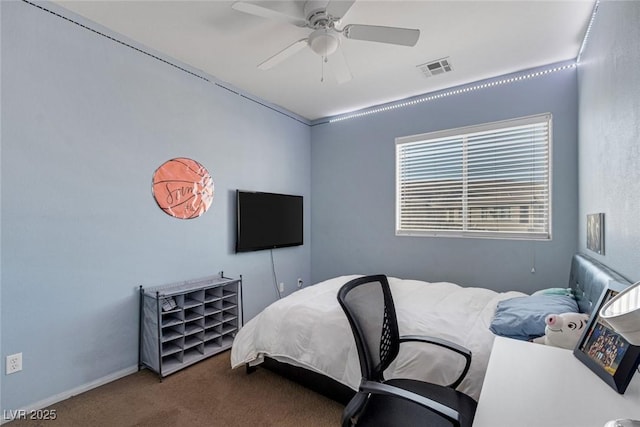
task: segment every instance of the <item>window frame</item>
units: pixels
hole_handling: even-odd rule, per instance
[[[553,172],[553,122],[551,113],[545,113],[534,115],[449,129],[395,138],[396,189],[395,200],[395,236],[451,237],[456,238],[475,238],[517,240],[539,240],[548,241],[552,240],[552,218],[553,208],[552,204]],[[515,232],[475,230],[468,230],[469,214],[467,207],[467,179],[465,175],[461,179],[463,189],[461,198],[462,204],[462,225],[460,230],[420,230],[401,228],[401,214],[402,210],[401,201],[401,189],[402,181],[401,170],[400,147],[408,143],[423,142],[427,143],[437,139],[458,137],[464,138],[474,134],[491,131],[498,131],[513,127],[535,124],[539,124],[547,122],[548,138],[546,146],[548,161],[546,175],[548,207],[546,211],[547,223],[547,230],[539,232]],[[510,214],[514,221],[521,221],[520,213]],[[462,150],[466,153],[466,147]],[[466,158],[461,162],[466,162]]]

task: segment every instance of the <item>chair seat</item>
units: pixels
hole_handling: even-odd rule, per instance
[[[380,426],[391,427],[400,426],[404,427],[415,426],[425,426],[434,427],[445,426],[450,427],[452,423],[438,415],[428,409],[404,399],[383,395],[372,394],[367,403],[366,409],[358,421],[357,426]],[[420,394],[458,411],[461,415],[461,427],[471,427],[475,413],[477,402],[467,395],[445,386],[408,379],[392,379],[384,382],[391,385]]]

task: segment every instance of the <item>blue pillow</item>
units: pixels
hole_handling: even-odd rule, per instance
[[[494,334],[521,340],[527,340],[545,335],[545,319],[547,315],[571,312],[579,312],[578,305],[573,297],[562,295],[547,295],[543,294],[512,298],[498,303],[490,328]]]
[[[539,290],[530,295],[533,295],[531,296],[540,295],[562,295],[575,297],[574,289],[570,288],[547,288],[545,289]]]

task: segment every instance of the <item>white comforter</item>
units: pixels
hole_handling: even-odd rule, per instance
[[[274,303],[244,325],[235,338],[231,354],[231,364],[234,369],[245,364],[258,364],[267,356],[321,373],[357,390],[361,377],[356,347],[349,324],[336,298],[337,292],[344,283],[358,276],[341,276],[302,289]],[[458,389],[478,400],[494,337],[488,328],[499,300],[525,295],[519,292],[500,293],[483,288],[465,288],[455,284],[443,282],[433,283],[411,280],[404,280],[390,277],[389,281],[395,305],[401,335],[430,335],[448,339],[471,350],[472,360],[470,371]],[[403,343],[397,358],[385,373],[385,378],[411,378],[443,383],[452,382],[463,365],[461,358],[454,353],[436,346],[422,343]]]

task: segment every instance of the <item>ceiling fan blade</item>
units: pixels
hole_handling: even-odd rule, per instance
[[[326,13],[336,19],[340,19],[343,18],[352,6],[355,0],[331,0],[326,7]]]
[[[409,46],[415,46],[420,36],[420,30],[394,27],[377,26],[367,25],[355,25],[346,25],[343,30],[343,34],[346,38],[360,40],[394,44]]]
[[[244,1],[236,1],[230,6],[235,10],[252,15],[287,23],[288,23],[303,27],[307,25],[306,21],[303,17],[272,9],[259,4],[251,3]]]
[[[331,56],[327,58],[327,63],[332,72],[335,77],[338,84],[342,84],[350,81],[353,77],[352,75],[345,57],[341,49],[339,47]]]
[[[292,56],[307,46],[307,38],[301,39],[295,42],[258,65],[258,69],[267,70],[273,67],[288,58]]]

